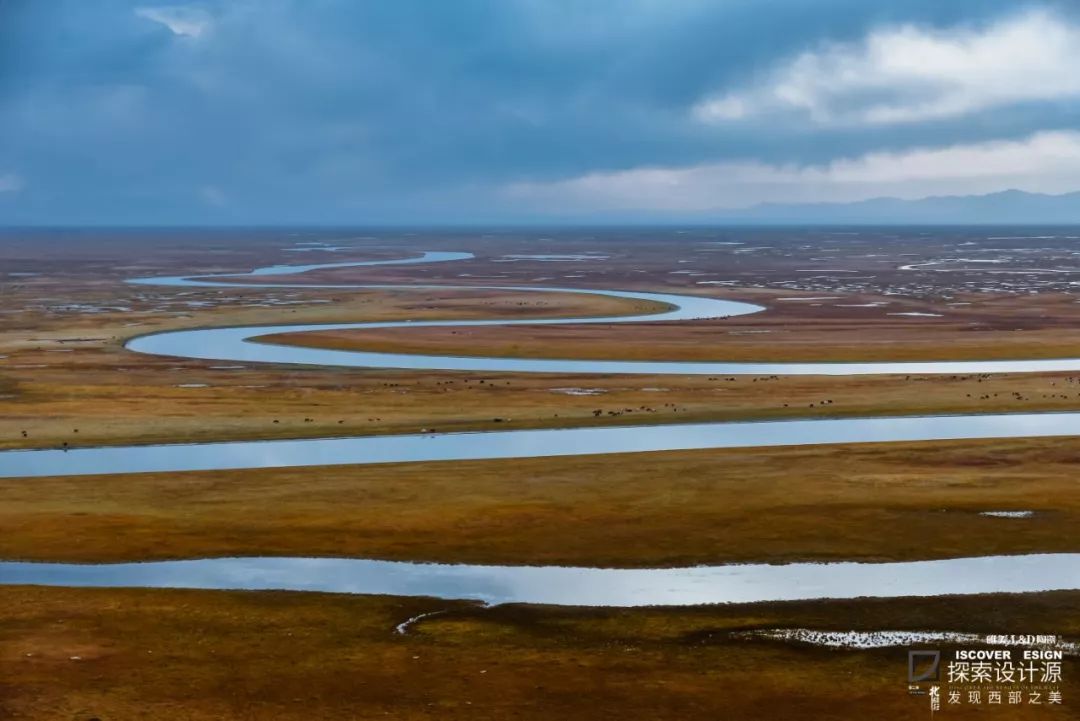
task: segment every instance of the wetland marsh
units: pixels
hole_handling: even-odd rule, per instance
[[[673,288],[642,240],[629,251],[564,234],[549,252],[487,253],[483,238],[287,242],[278,249],[367,256],[307,264],[290,275],[289,262],[236,238],[209,240],[232,259],[211,269],[195,260],[206,236],[161,244],[186,259],[104,272],[69,303],[28,324],[9,321],[0,337],[0,377],[7,386],[5,451],[0,451],[1,580],[12,599],[50,591],[69,599],[191,596],[201,604],[231,603],[240,587],[260,596],[304,589],[419,598],[415,634],[455,616],[455,600],[583,606],[675,604],[662,623],[680,624],[695,604],[757,602],[762,609],[788,598],[826,610],[848,602],[868,613],[866,631],[979,632],[959,617],[949,627],[884,617],[869,596],[906,596],[909,609],[924,608],[914,597],[946,594],[955,609],[994,597],[1017,609],[1037,597],[1068,605],[1078,584],[1073,536],[1080,500],[1073,482],[1074,361],[975,360],[968,349],[958,358],[936,339],[955,331],[957,311],[981,329],[990,347],[1014,323],[1063,344],[1062,330],[1076,312],[1058,293],[981,296],[938,284],[931,292],[903,295],[883,279],[855,291],[846,272],[794,294],[783,283],[693,287],[700,276],[681,272]],[[813,351],[858,329],[868,337],[893,331],[921,339],[927,354],[895,364],[878,348],[859,366],[813,364]],[[15,305],[60,281],[45,268],[30,262],[4,294]],[[622,350],[641,364],[639,344],[606,343],[631,331],[656,340],[649,360],[628,375]],[[530,342],[490,345],[487,337],[557,332],[530,361]],[[977,267],[946,274],[897,257],[896,278],[923,273],[954,282]],[[462,367],[444,367],[438,337],[455,353],[460,331],[474,344]],[[799,645],[775,635],[739,638],[740,647]],[[534,273],[535,291],[520,276],[565,263],[576,266],[561,278]],[[202,326],[229,327],[231,347],[200,336]],[[587,283],[599,270],[625,281],[622,292],[605,276],[601,294]],[[78,585],[155,586],[144,591],[60,589]],[[716,246],[701,240],[699,263],[717,262]],[[851,648],[832,652],[859,659],[888,651]],[[997,625],[1012,630],[1031,622],[1005,613]],[[775,363],[794,347],[802,365]],[[796,344],[773,346],[763,339],[787,334]],[[245,278],[239,260],[265,270]],[[724,263],[744,263],[748,254],[731,251]],[[776,258],[766,257],[758,273],[772,273]],[[400,336],[401,354],[385,347]],[[186,305],[170,309],[175,292]]]

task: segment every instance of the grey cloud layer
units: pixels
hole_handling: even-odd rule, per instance
[[[898,106],[911,92],[911,73],[899,77],[864,63],[874,38],[908,27],[934,38],[975,38],[1025,13],[1067,33],[1076,22],[1066,5],[1021,6],[1017,2],[814,0],[747,1],[643,0],[582,3],[574,0],[493,0],[357,2],[342,0],[240,0],[183,4],[64,0],[40,3],[25,0],[0,4],[0,134],[10,140],[0,150],[0,222],[352,222],[540,218],[572,212],[552,189],[590,177],[625,179],[653,167],[681,173],[684,184],[727,164],[784,169],[783,188],[811,169],[870,156],[993,142],[1026,143],[1040,131],[1070,131],[1080,119],[1080,108],[1066,79],[1053,88],[1046,74],[1007,85],[1022,90],[1042,82],[1047,92],[994,99],[990,113],[982,91],[957,111],[922,113],[895,123],[815,122],[859,118],[860,94],[887,95],[890,79],[900,83]],[[797,76],[811,73],[800,88],[810,120],[775,108],[775,85]],[[698,183],[681,191],[688,197],[720,207],[770,198],[738,195]],[[868,74],[838,88],[813,75],[857,62]],[[658,197],[658,209],[682,207],[670,197]]]

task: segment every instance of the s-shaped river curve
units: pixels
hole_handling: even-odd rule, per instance
[[[664,569],[618,569],[420,564],[357,559],[270,558],[229,558],[122,564],[0,563],[0,582],[76,586],[132,586],[216,589],[274,589],[430,596],[488,601],[611,606],[672,605],[805,599],[1034,592],[1080,588],[1080,554],[1061,553],[950,559],[898,563],[750,564]],[[783,421],[324,439],[0,452],[0,477],[10,477],[277,467],[286,466],[549,456],[678,449],[1080,434],[1080,413],[1031,414]],[[252,342],[257,336],[301,331],[398,327],[637,322],[715,318],[757,312],[760,306],[721,300],[647,292],[501,286],[505,290],[585,293],[662,302],[671,308],[658,314],[599,318],[303,324],[183,330],[140,336],[126,344],[134,352],[213,360],[434,370],[678,374],[774,374],[969,373],[1080,369],[1080,359],[925,363],[710,363],[553,360],[412,355],[299,348]],[[465,260],[471,253],[429,253],[408,260],[267,267],[246,275],[264,277],[335,267]],[[135,284],[225,287],[234,275],[132,279]],[[474,288],[478,286],[306,285],[261,282],[254,287],[377,288]]]
[[[696,449],[846,443],[1080,435],[1080,413],[1032,413],[708,423],[287,440],[126,446],[0,452],[0,477],[184,471],[556,456]],[[452,327],[647,322],[719,318],[761,312],[762,306],[710,298],[652,292],[515,286],[349,284],[331,285],[264,282],[244,283],[241,287],[347,289],[477,289],[590,294],[662,303],[667,309],[657,313],[619,316],[528,319],[447,320],[265,325],[176,330],[139,336],[128,341],[125,347],[139,353],[218,361],[431,370],[625,374],[822,374],[835,375],[897,373],[916,374],[1080,370],[1080,359],[932,362],[820,363],[759,363],[542,359],[382,353],[284,346],[259,341],[262,336],[310,331],[407,327]],[[474,257],[464,252],[427,252],[418,257],[398,260],[271,266],[240,274],[136,278],[128,282],[141,285],[196,287],[237,287],[236,278],[266,278],[341,267],[461,261]]]
[[[712,375],[716,374],[853,375],[896,373],[907,374],[949,374],[1080,370],[1080,358],[1058,359],[926,362],[878,362],[776,363],[530,359],[498,357],[470,357],[373,352],[309,348],[252,342],[260,336],[295,332],[408,327],[465,327],[488,326],[635,323],[713,319],[754,313],[765,309],[755,304],[695,296],[635,291],[526,286],[429,285],[329,285],[266,283],[246,284],[242,287],[271,288],[461,290],[496,290],[587,294],[663,303],[670,308],[659,313],[602,317],[374,322],[225,327],[171,331],[135,337],[126,344],[127,349],[141,353],[208,360],[329,366],[484,372]],[[184,277],[140,278],[128,282],[143,285],[237,287],[224,279],[295,274],[313,270],[358,266],[427,263],[470,259],[473,254],[456,252],[428,252],[416,259],[260,267],[250,273]]]

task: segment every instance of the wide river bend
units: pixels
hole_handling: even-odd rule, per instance
[[[744,564],[657,569],[632,569],[424,564],[360,559],[308,558],[220,558],[121,564],[83,564],[0,562],[0,584],[172,587],[212,589],[272,589],[429,596],[483,601],[616,606],[671,605],[829,598],[920,596],[1080,589],[1080,554],[1058,553],[887,563]],[[10,451],[0,452],[0,478],[32,477],[530,457],[716,448],[1069,435],[1080,435],[1080,412],[721,423],[411,435],[372,437]],[[374,322],[202,328],[163,332],[134,338],[125,345],[132,352],[218,361],[431,370],[525,373],[835,375],[872,374],[951,374],[1080,370],[1080,359],[871,363],[758,363],[541,359],[379,353],[273,345],[259,340],[261,336],[305,331],[405,327],[639,323],[717,318],[759,312],[761,306],[710,298],[649,292],[513,286],[499,290],[586,293],[662,303],[660,313],[611,317]],[[264,278],[338,267],[459,261],[473,257],[469,253],[432,252],[401,260],[274,266],[237,274],[132,279],[139,285],[234,287],[241,276]],[[490,289],[494,286],[398,285],[322,285],[258,281],[243,287],[365,289]]]

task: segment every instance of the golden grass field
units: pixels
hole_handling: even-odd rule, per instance
[[[922,719],[926,701],[906,695],[906,650],[844,651],[727,637],[731,630],[793,625],[827,629],[907,629],[1080,635],[1080,593],[625,610],[476,605],[427,599],[307,594],[0,587],[0,719],[420,719]],[[0,480],[0,558],[86,562],[242,555],[309,555],[451,562],[651,566],[851,559],[874,561],[1078,550],[1080,440],[1069,438],[719,450],[547,459]],[[421,318],[534,317],[641,313],[643,305],[593,296],[496,291],[181,289],[133,290],[118,281],[132,275],[213,272],[292,260],[249,245],[213,241],[218,265],[205,261],[207,248],[166,245],[125,266],[126,246],[70,247],[70,259],[43,266],[46,276],[0,287],[0,449],[449,431],[795,417],[1066,410],[1080,407],[1080,373],[972,376],[734,377],[475,374],[245,365],[136,355],[122,349],[124,339],[156,330],[217,325]],[[779,300],[800,295],[786,290],[672,288],[653,271],[664,259],[651,256],[646,265],[614,265],[608,286],[709,293],[768,305],[765,313],[707,323],[372,331],[280,337],[273,341],[424,352],[556,357],[769,360],[945,359],[1080,356],[1080,309],[1067,294],[897,297],[864,293],[845,298],[845,308]],[[947,710],[948,718],[1069,718],[1078,688],[1074,659],[1065,666],[1064,709]],[[449,269],[420,267],[316,274],[324,282],[453,281]],[[393,626],[425,611],[444,611],[400,637]],[[940,317],[888,316],[864,305],[886,300],[895,312],[942,313]],[[1003,519],[978,515],[992,510],[1034,510],[1031,518]],[[90,313],[54,310],[60,300],[105,307]],[[28,245],[17,268],[37,271]],[[503,267],[477,260],[480,273]]]
[[[1075,481],[1080,462],[1080,440],[1069,438],[927,443],[901,443],[693,451],[603,456],[23,479],[0,479],[0,559],[108,561],[235,555],[339,556],[421,561],[626,566],[676,566],[731,562],[859,559],[873,561],[1075,550],[1074,530],[1080,525],[1080,490]],[[1037,510],[1032,518],[1008,519],[980,516],[979,511]]]
[[[887,298],[870,294],[843,298],[844,303],[827,307],[821,302],[800,302],[809,294],[743,290],[728,293],[725,297],[766,305],[763,312],[712,320],[655,323],[644,326],[630,324],[452,328],[447,327],[347,330],[271,335],[266,340],[283,344],[346,349],[479,356],[604,359],[651,360],[775,362],[913,361],[1059,358],[1080,356],[1080,319],[1074,297],[1065,293],[1045,294],[1030,298],[959,295],[951,302]]]
[[[319,291],[314,299],[335,301],[289,308],[220,308],[176,315],[119,313],[98,316],[41,318],[0,332],[0,448],[34,448],[84,445],[410,433],[426,428],[446,431],[792,417],[1070,410],[1080,402],[1080,374],[1065,373],[916,376],[625,376],[546,374],[482,374],[278,366],[178,359],[134,354],[123,349],[122,340],[142,333],[182,327],[271,323],[285,316],[289,322],[332,322],[386,319],[628,313],[644,311],[641,303],[583,295],[521,294],[498,292],[363,291],[342,296]],[[617,339],[628,331],[615,325],[445,330],[439,337],[454,352],[455,333],[504,332],[526,337],[525,346],[495,347],[469,336],[484,352],[575,357],[586,351],[602,355],[749,359],[820,358],[837,360],[828,348],[843,349],[868,334],[921,337],[921,359],[1070,354],[1069,305],[1057,302],[1057,330],[985,331],[971,348],[947,342],[957,334],[950,324],[911,329],[912,321],[900,318],[894,326],[814,324],[810,307],[784,322],[792,342],[772,345],[747,330],[778,323],[768,312],[739,319],[741,331],[718,330],[707,324],[686,323],[634,326],[647,342],[636,344]],[[418,346],[409,338],[435,329],[404,329],[390,345],[371,339],[397,331],[366,331],[342,335],[364,347],[432,352],[442,347],[430,340]],[[335,339],[299,333],[287,340],[335,345]],[[616,336],[615,342],[583,344],[584,333]],[[548,330],[566,337],[542,342],[527,338]],[[695,355],[688,357],[663,340],[674,337]],[[865,350],[844,358],[872,359],[885,352]]]
[[[930,717],[926,699],[907,695],[905,648],[854,651],[729,638],[731,631],[776,627],[921,629],[927,627],[978,632],[1080,634],[1080,593],[1058,593],[1011,597],[879,601],[813,602],[631,610],[510,606],[482,609],[472,604],[418,599],[317,594],[63,589],[0,587],[0,717],[23,719],[175,719],[179,721],[307,719],[606,719],[872,719],[885,721]],[[1072,719],[1069,702],[1080,690],[1076,675],[1065,668],[1062,706],[968,707],[942,709],[946,718]],[[394,626],[413,615],[434,610],[447,612],[415,625],[407,636],[393,633]]]

